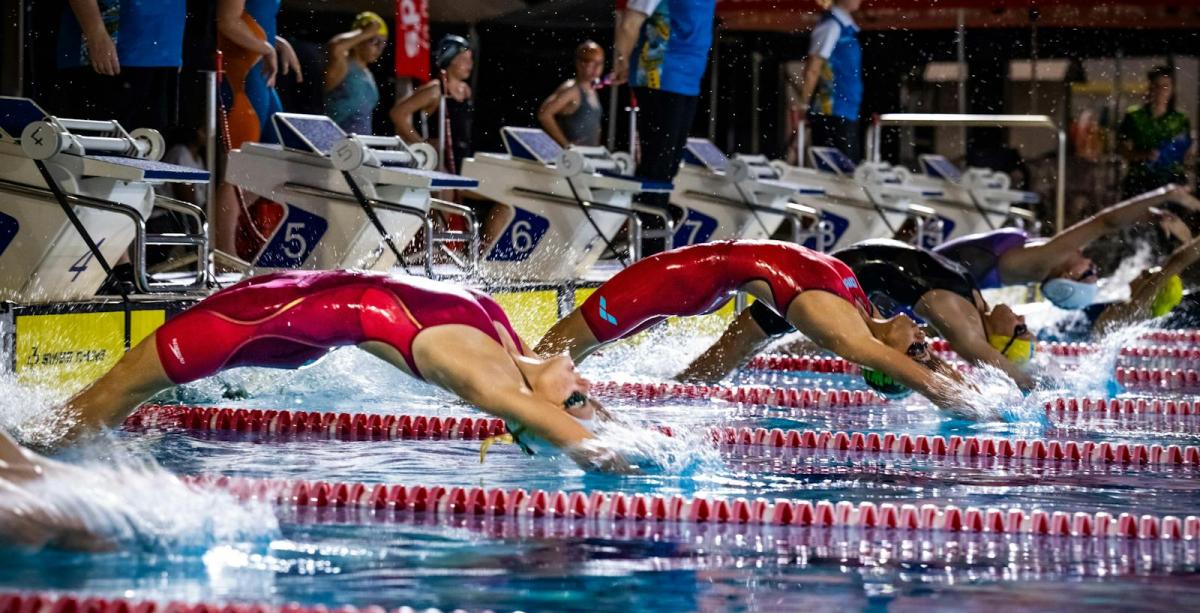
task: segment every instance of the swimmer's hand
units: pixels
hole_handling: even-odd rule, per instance
[[[612,474],[629,475],[643,474],[641,470],[635,465],[631,464],[625,457],[613,450],[602,446],[593,439],[589,439],[562,450],[583,469],[592,472],[600,472]]]

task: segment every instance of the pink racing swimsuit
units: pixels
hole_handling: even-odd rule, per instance
[[[414,375],[422,377],[413,357],[412,342],[422,330],[451,323],[473,327],[503,344],[494,324],[500,324],[519,346],[521,342],[498,303],[482,292],[418,277],[394,278],[379,274],[338,271],[287,271],[253,277],[216,293],[165,323],[156,333],[156,348],[167,376],[177,384],[194,381],[235,366],[294,368],[316,361],[334,347],[377,341],[392,345],[402,356]]]
[[[594,292],[581,307],[584,319],[598,341],[607,342],[626,337],[648,328],[672,316],[694,316],[712,312],[726,302],[736,290],[755,280],[765,281],[770,288],[775,310],[784,315],[793,300],[802,292],[816,290],[830,292],[872,313],[870,304],[851,269],[835,258],[792,243],[747,240],[704,243],[663,252],[636,262],[618,273]]]

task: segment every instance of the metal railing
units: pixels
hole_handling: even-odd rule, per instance
[[[523,195],[531,196],[550,201],[575,206],[580,206],[626,217],[627,221],[629,259],[631,263],[641,259],[643,232],[642,221],[638,216],[638,212],[630,208],[624,208],[587,201],[522,187],[514,187],[512,192]],[[609,238],[601,236],[605,241]]]
[[[1015,127],[1048,129],[1055,132],[1057,140],[1057,172],[1055,194],[1055,211],[1056,231],[1062,231],[1065,221],[1065,206],[1067,143],[1066,132],[1051,117],[1044,115],[955,114],[915,113],[890,113],[879,116],[872,126],[868,143],[870,159],[876,162],[881,161],[881,149],[882,129],[887,126],[975,127]]]
[[[199,230],[199,234],[148,234],[142,215],[133,207],[125,204],[88,196],[64,193],[68,204],[115,213],[128,218],[135,228],[132,257],[134,277],[134,287],[140,293],[146,294],[169,293],[183,293],[206,289],[208,280],[207,265],[208,242],[206,221],[202,210],[194,204],[155,195],[155,205],[193,218]],[[146,249],[147,245],[166,246],[173,245],[194,246],[198,249],[197,266],[192,282],[184,285],[168,282],[152,282],[147,272],[146,261]],[[42,198],[54,203],[57,211],[56,195],[48,188],[33,186],[0,178],[0,190],[11,193]]]

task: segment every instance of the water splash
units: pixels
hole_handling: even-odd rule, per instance
[[[77,422],[77,417],[61,408],[70,393],[62,387],[20,382],[14,373],[0,373],[0,430],[8,431],[25,444],[41,448],[54,447]]]
[[[215,543],[262,541],[277,537],[279,528],[271,508],[263,503],[240,503],[225,492],[198,488],[182,482],[152,461],[130,455],[116,446],[93,445],[76,453],[86,459],[70,464],[42,459],[43,469],[40,476],[16,475],[0,483],[7,490],[4,507],[12,512],[0,525],[0,537],[29,547],[54,546],[75,549],[99,550],[117,548],[176,553],[190,549],[207,548]]]
[[[632,424],[614,416],[613,420],[599,423],[594,440],[583,443],[581,447],[598,455],[600,464],[615,455],[632,465],[637,471],[645,473],[692,474],[697,472],[714,473],[724,471],[724,465],[717,448],[708,436],[707,428],[685,429],[674,429],[672,436],[640,424]]]

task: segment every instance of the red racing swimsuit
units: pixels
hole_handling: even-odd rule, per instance
[[[294,368],[316,361],[334,347],[377,341],[389,344],[399,352],[415,376],[422,377],[412,354],[412,342],[422,330],[441,325],[458,324],[476,328],[503,345],[495,326],[498,322],[519,346],[521,342],[500,305],[482,292],[418,277],[394,278],[379,274],[338,271],[286,271],[254,277],[217,292],[164,324],[156,333],[156,348],[167,376],[177,384],[191,382],[235,366]]]
[[[581,307],[584,319],[598,342],[607,342],[626,337],[648,328],[672,316],[694,316],[712,312],[726,302],[736,290],[755,280],[765,281],[770,288],[775,309],[784,315],[793,300],[802,292],[816,290],[830,292],[872,313],[871,306],[851,268],[835,258],[792,243],[742,240],[705,243],[663,252],[636,262],[618,273],[594,292]]]

